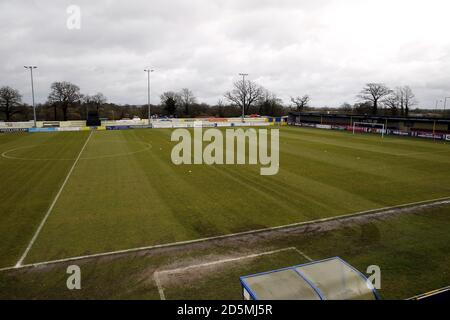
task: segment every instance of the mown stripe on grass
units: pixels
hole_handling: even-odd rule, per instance
[[[27,256],[29,252],[40,233],[44,225],[53,209],[70,177],[81,156],[82,153],[90,139],[92,135],[93,131],[91,132],[86,140],[79,153],[68,173],[65,178],[61,186],[42,220],[32,238],[30,242],[26,248],[24,252],[16,264],[16,267],[20,267]]]

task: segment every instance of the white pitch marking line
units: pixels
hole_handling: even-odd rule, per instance
[[[158,272],[154,272],[154,280],[157,286],[159,295],[160,295],[160,300],[166,300],[163,287],[162,286],[160,282],[159,275],[158,277]]]
[[[406,156],[423,155],[430,155],[440,153],[445,153],[450,152],[450,150],[442,150],[438,151],[426,151],[422,152],[408,153],[402,153],[392,154],[395,156]]]
[[[311,262],[312,261],[314,260],[312,259],[307,255],[301,251],[296,248],[294,248],[296,252],[297,252],[301,255],[306,259]]]
[[[159,274],[171,274],[176,273],[183,272],[187,270],[215,265],[225,263],[254,258],[262,256],[269,255],[281,252],[290,251],[295,251],[299,253],[303,256],[305,255],[299,251],[296,247],[287,247],[289,248],[284,248],[276,250],[247,255],[239,257],[219,260],[201,264],[193,265],[185,267],[173,269],[157,271],[154,272],[154,280],[157,286],[161,301],[162,300],[167,300],[164,293],[164,289],[159,278]]]
[[[427,200],[381,208],[368,210],[359,212],[314,220],[301,222],[285,225],[235,233],[218,236],[183,241],[156,245],[132,248],[128,249],[99,253],[81,256],[77,256],[61,259],[38,262],[24,265],[17,267],[5,267],[0,269],[0,272],[20,268],[38,267],[39,266],[62,263],[91,258],[98,258],[106,256],[157,249],[193,244],[209,241],[232,238],[232,237],[256,234],[263,232],[282,230],[286,228],[299,227],[334,221],[373,214],[374,215],[384,215],[395,209],[407,209],[416,205],[418,210],[424,205],[437,205],[450,204],[450,197],[439,198]]]
[[[293,250],[295,251],[297,249],[294,247],[288,247],[290,248],[285,248],[271,251],[248,255],[234,258],[224,259],[206,263],[188,266],[186,267],[179,268],[167,270],[158,271],[158,273],[174,273],[183,272],[187,270],[201,267],[205,267],[213,265],[219,264],[247,259],[254,258],[266,255],[269,255],[281,252]]]
[[[91,131],[89,135],[79,153],[67,175],[54,199],[46,213],[38,228],[35,233],[23,254],[15,266],[15,268],[21,267],[23,262],[24,261],[33,245],[41,231],[45,223],[53,209],[62,192],[72,173],[81,156],[81,155],[90,139],[94,131]]]

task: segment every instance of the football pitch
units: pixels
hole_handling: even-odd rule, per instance
[[[218,236],[354,213],[367,210],[442,198],[450,197],[450,146],[446,143],[407,138],[389,137],[382,139],[377,135],[353,135],[343,132],[301,128],[281,127],[280,132],[280,171],[275,176],[260,176],[260,166],[248,165],[174,165],[171,160],[171,151],[175,143],[170,141],[171,129],[7,134],[0,136],[0,268],[13,266],[24,257],[22,263],[26,264]]]

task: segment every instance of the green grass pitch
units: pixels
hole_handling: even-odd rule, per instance
[[[174,143],[170,142],[170,129],[93,132],[55,206],[25,261],[29,263],[207,237],[282,225],[383,207],[450,196],[450,146],[445,143],[406,138],[387,137],[383,139],[377,135],[354,135],[344,132],[299,128],[280,128],[280,172],[274,176],[259,176],[259,166],[242,165],[238,166],[174,165],[169,158]],[[90,133],[84,132],[30,134],[0,134],[0,260],[0,267],[8,267],[16,263],[29,243]]]
[[[360,225],[354,225],[319,233],[305,233],[287,236],[281,239],[264,239],[251,243],[232,242],[219,247],[215,246],[185,247],[174,250],[153,251],[146,254],[136,254],[56,264],[42,268],[15,269],[0,273],[0,299],[161,299],[154,279],[154,272],[164,270],[195,265],[204,262],[218,261],[231,256],[242,256],[272,250],[295,247],[315,260],[336,256],[343,258],[364,273],[367,267],[374,264],[381,268],[381,288],[379,292],[383,299],[404,299],[448,285],[450,281],[448,266],[450,262],[450,221],[448,217],[450,205],[439,207],[418,210],[415,212],[402,215],[396,215],[387,219],[369,221]],[[159,276],[166,299],[242,299],[242,292],[239,282],[239,276],[247,275],[300,264],[306,262],[305,258],[293,250],[284,251],[255,258],[217,264],[213,267],[201,267],[166,276]],[[66,267],[75,263],[82,268],[82,290],[67,290],[66,283],[67,278]]]

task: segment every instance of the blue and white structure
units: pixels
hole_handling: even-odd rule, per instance
[[[244,300],[376,300],[380,299],[379,294],[368,279],[360,272],[342,259],[338,257],[336,257],[295,266],[267,272],[246,276],[240,277],[243,293]]]

